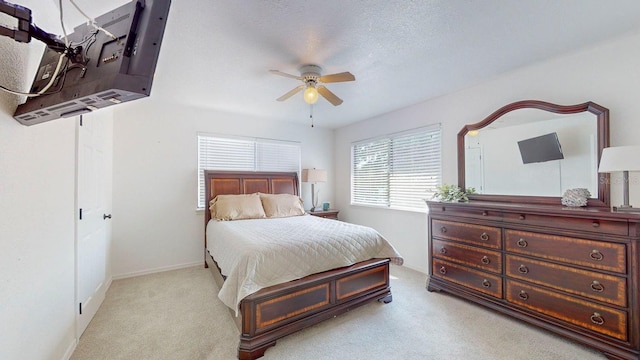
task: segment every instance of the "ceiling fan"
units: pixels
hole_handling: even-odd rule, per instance
[[[321,73],[322,70],[320,66],[310,64],[301,66],[299,70],[301,75],[297,76],[282,72],[278,70],[269,70],[274,74],[299,80],[304,83],[298,86],[277,99],[277,101],[284,101],[304,89],[304,101],[310,104],[314,104],[317,100],[319,94],[336,107],[344,102],[321,83],[330,83],[352,81],[356,80],[354,75],[348,72],[337,73],[322,76]]]

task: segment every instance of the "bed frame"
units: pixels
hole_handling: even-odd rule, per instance
[[[389,283],[389,259],[371,259],[350,266],[315,274],[293,281],[268,287],[246,297],[240,302],[240,313],[238,317],[230,310],[240,331],[240,340],[238,348],[238,358],[242,360],[256,359],[262,356],[269,347],[274,346],[278,339],[374,300],[387,303],[392,301]],[[205,171],[205,191],[206,196],[205,227],[211,217],[208,208],[209,201],[219,194],[245,194],[258,192],[275,194],[284,193],[299,195],[297,173],[235,172]],[[218,286],[222,286],[224,278],[213,256],[207,252],[205,230],[205,267],[211,268]]]

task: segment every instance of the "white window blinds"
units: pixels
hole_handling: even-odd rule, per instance
[[[198,135],[198,209],[204,208],[205,195],[204,170],[268,171],[285,172],[295,172],[300,173],[300,159],[301,155],[300,144],[296,142],[251,138],[235,138],[207,135]]]
[[[425,211],[424,199],[431,198],[433,191],[441,182],[441,127],[437,125],[375,139],[354,143],[352,147],[352,204],[378,206],[399,209]]]

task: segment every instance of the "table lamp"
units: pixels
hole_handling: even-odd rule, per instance
[[[327,174],[326,170],[317,169],[302,169],[302,182],[307,182],[311,183],[312,199],[312,207],[309,211],[315,211],[317,206],[317,195],[315,191],[315,183],[323,182],[327,182]]]
[[[640,213],[640,208],[633,208],[629,203],[629,171],[640,171],[640,146],[621,146],[617,147],[612,147],[604,148],[602,154],[598,170],[599,173],[623,172],[623,204],[618,207],[614,207],[614,211],[625,212],[636,212]]]

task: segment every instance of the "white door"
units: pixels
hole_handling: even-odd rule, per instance
[[[478,193],[484,193],[484,185],[483,166],[482,151],[481,147],[477,147],[467,147],[465,150],[465,187],[470,188],[475,188]]]
[[[77,203],[76,261],[77,339],[81,336],[98,309],[104,299],[106,288],[107,235],[110,218],[105,209],[108,193],[105,184],[106,177],[111,175],[107,173],[105,157],[105,131],[106,121],[99,117],[83,117],[78,118],[77,133]]]

